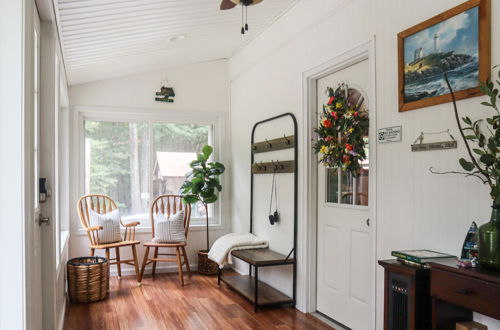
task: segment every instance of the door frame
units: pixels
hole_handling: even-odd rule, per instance
[[[374,176],[370,183],[370,220],[372,228],[373,249],[372,282],[372,326],[376,326],[376,285],[377,281],[376,262],[377,253],[376,184],[377,177],[376,173],[376,151],[377,147],[376,132],[377,127],[376,106],[376,72],[375,49],[375,37],[303,73],[303,101],[302,122],[303,149],[304,154],[302,166],[304,173],[301,184],[303,192],[301,217],[306,220],[299,222],[299,265],[298,269],[301,282],[306,284],[301,286],[299,293],[303,303],[302,310],[309,313],[316,312],[317,272],[317,204],[318,200],[317,191],[317,158],[312,149],[313,129],[316,125],[317,119],[316,111],[317,107],[317,80],[331,74],[365,60],[369,60],[370,78],[368,95],[370,102],[370,176]]]

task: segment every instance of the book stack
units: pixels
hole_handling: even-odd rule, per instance
[[[424,268],[428,268],[428,262],[436,262],[448,260],[452,259],[456,259],[456,256],[451,255],[429,250],[403,250],[401,251],[392,251],[391,255],[397,258],[399,262],[410,265],[416,267]]]

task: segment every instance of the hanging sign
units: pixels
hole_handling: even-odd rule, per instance
[[[402,126],[394,126],[392,127],[382,128],[378,130],[378,142],[381,143],[400,142],[402,139]]]

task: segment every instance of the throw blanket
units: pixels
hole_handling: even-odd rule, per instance
[[[269,244],[267,240],[260,239],[254,235],[249,233],[231,233],[226,235],[225,235],[216,240],[209,252],[208,258],[217,263],[222,268],[226,264],[232,264],[231,252],[235,250],[239,250],[263,248],[267,248]]]

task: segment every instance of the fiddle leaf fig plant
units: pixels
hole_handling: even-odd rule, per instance
[[[186,180],[180,188],[181,193],[185,202],[191,204],[195,204],[199,202],[204,206],[206,219],[206,236],[207,240],[206,244],[208,253],[209,249],[209,224],[208,205],[216,202],[218,198],[217,194],[222,191],[222,186],[220,182],[220,176],[224,173],[225,169],[224,165],[218,162],[209,162],[211,156],[213,152],[213,148],[207,145],[202,148],[201,153],[197,153],[197,158],[190,163],[191,171],[186,174]]]
[[[454,172],[457,173],[477,177],[490,186],[490,194],[493,201],[493,207],[500,208],[500,114],[499,105],[500,69],[497,73],[499,79],[495,79],[496,84],[489,80],[480,86],[482,92],[489,97],[489,101],[485,101],[480,104],[493,110],[491,116],[474,121],[467,116],[459,118],[455,96],[447,76],[444,76],[452,97],[454,107],[455,117],[470,159],[460,158],[459,163],[466,172]]]

